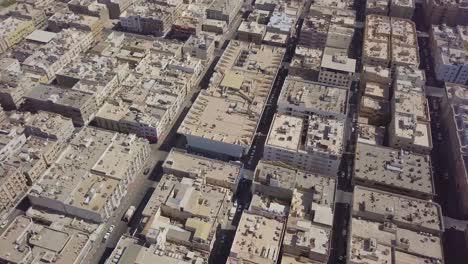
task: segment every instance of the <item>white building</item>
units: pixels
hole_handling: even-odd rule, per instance
[[[349,88],[354,78],[355,69],[356,65],[356,60],[349,58],[345,49],[338,49],[327,47],[324,51],[322,59],[320,71],[318,79],[319,82]]]
[[[265,160],[278,161],[288,164],[302,170],[310,171],[332,176],[337,174],[343,150],[344,126],[345,122],[328,117],[323,117],[314,115],[309,117],[307,126],[306,128],[303,119],[296,117],[284,115],[275,115],[265,144],[263,156]],[[306,129],[305,140],[304,139],[304,129]]]

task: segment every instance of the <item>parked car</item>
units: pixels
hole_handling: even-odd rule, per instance
[[[0,225],[0,228],[5,228],[8,224],[8,220],[3,221]]]

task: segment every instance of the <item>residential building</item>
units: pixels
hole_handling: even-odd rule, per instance
[[[467,86],[457,84],[445,83],[445,93],[442,99],[442,116],[441,120],[444,128],[444,135],[447,135],[446,153],[450,156],[446,159],[447,163],[448,173],[455,179],[456,187],[455,192],[458,198],[455,206],[459,209],[460,215],[465,217],[468,216],[468,203],[466,199],[468,187],[468,179],[467,166],[468,162],[466,148],[467,144],[466,137],[466,118],[468,114],[468,107],[466,106],[468,102],[468,98],[466,95],[468,90]]]
[[[22,40],[26,36],[33,32],[35,28],[34,29],[34,24],[32,20],[28,20],[11,16],[0,21],[0,54],[4,53],[8,49]]]
[[[367,188],[356,186],[353,200],[350,230],[350,237],[348,241],[348,263],[380,263],[384,262],[393,263],[409,262],[414,263],[444,263],[441,235],[444,229],[440,207],[435,203]]]
[[[368,119],[368,123],[375,126],[382,126],[387,124],[390,118],[391,111],[389,102],[384,100],[376,99],[373,97],[366,96],[362,96],[359,106],[359,117],[362,117]]]
[[[380,66],[374,66],[365,64],[361,73],[360,80],[361,80],[361,84],[365,84],[368,82],[373,82],[386,85],[386,87],[389,87],[391,82],[392,82],[391,70],[389,68]]]
[[[23,146],[26,141],[26,137],[23,133],[22,127],[16,126],[8,121],[0,124],[0,161],[4,160],[16,152]]]
[[[429,156],[417,154],[402,150],[398,150],[386,147],[361,143],[358,142],[356,146],[355,163],[355,167],[353,181],[357,184],[387,191],[428,200],[434,196],[434,188],[431,169],[431,164]]]
[[[231,41],[216,66],[208,88],[200,93],[191,108],[178,130],[178,132],[186,137],[189,148],[224,156],[228,156],[238,158],[247,152],[250,147],[253,137],[266,101],[284,54],[284,49],[263,45],[259,46],[251,43],[236,41]]]
[[[26,176],[22,172],[21,168],[18,168],[0,163],[0,217],[6,217],[10,212],[21,200],[25,195],[28,189],[27,180]]]
[[[92,16],[97,17],[104,21],[108,21],[109,19],[109,11],[106,5],[102,3],[99,3],[98,0],[72,0],[67,3],[68,7],[69,10],[76,14],[80,14]]]
[[[44,11],[43,10],[34,8],[34,6],[29,4],[18,3],[18,4],[12,6],[12,7],[9,12],[10,16],[19,18],[32,21],[33,25],[35,29],[39,29],[45,27],[47,18]]]
[[[297,45],[295,51],[295,53],[290,64],[288,74],[291,76],[296,76],[306,80],[317,81],[320,69],[320,66],[322,58],[323,50],[318,48],[308,48],[305,46],[301,46]]]
[[[390,0],[389,3],[389,16],[394,17],[398,17],[408,19],[412,19],[414,11],[415,11],[415,0]]]
[[[428,0],[424,2],[424,8],[426,20],[430,24],[446,24],[450,26],[454,26],[459,25],[468,26],[468,22],[465,18],[468,13],[467,5],[467,1],[463,0]]]
[[[119,19],[121,13],[122,13],[131,5],[136,1],[135,0],[98,0],[99,3],[102,3],[106,5],[109,12],[109,15],[110,19]]]
[[[21,71],[18,72],[0,71],[0,105],[6,110],[12,110],[19,109],[24,101],[24,96],[32,90],[36,84],[33,80]]]
[[[279,161],[303,170],[311,171],[332,176],[337,174],[343,150],[344,128],[344,121],[324,116],[313,115],[308,118],[306,126],[302,118],[278,114],[273,117],[273,122],[267,137],[264,149],[264,160]]]
[[[48,168],[38,182],[32,188],[28,196],[33,205],[45,208],[98,223],[104,222],[114,214],[114,210],[120,206],[121,199],[128,193],[130,185],[143,168],[145,162],[149,155],[149,143],[145,140],[139,139],[133,135],[124,135],[89,127],[85,127],[75,135],[57,161]]]
[[[43,111],[47,111],[56,113],[72,119],[75,125],[86,125],[91,121],[98,110],[95,99],[91,94],[80,91],[48,85],[40,84],[23,97],[26,99],[26,108],[32,112]]]
[[[392,100],[392,119],[389,126],[389,146],[397,149],[401,149],[427,155],[432,151],[432,139],[428,103],[423,88],[415,86],[412,82],[399,80],[394,81],[394,94]]]
[[[368,0],[370,1],[366,1],[366,5],[365,12],[366,15],[374,14],[384,16],[388,15],[389,9],[389,1],[387,0]]]
[[[283,84],[278,101],[278,113],[296,116],[305,118],[312,114],[323,116],[332,116],[343,121],[347,116],[347,107],[348,91],[342,88],[325,84],[313,82],[292,78],[288,76]]]
[[[463,37],[468,33],[468,26],[463,27],[459,26],[455,28],[444,25],[433,25],[430,33],[432,43],[431,48],[432,55],[434,59],[434,69],[436,77],[439,80],[453,83],[468,84],[468,50],[464,42]]]
[[[68,263],[81,263],[92,247],[93,242],[88,230],[82,230],[77,226],[64,225],[62,222],[53,222],[49,224],[35,220],[29,216],[19,215],[12,222],[4,233],[0,236],[0,261],[8,263],[33,263],[39,261],[43,262]],[[87,226],[85,222],[81,224]],[[66,219],[70,221],[73,219]]]
[[[237,186],[242,176],[242,172],[243,170],[241,164],[233,162],[225,162],[204,157],[190,154],[183,150],[175,148],[172,148],[167,157],[162,165],[163,173],[170,174],[180,177],[185,177],[200,180],[204,183],[229,189],[235,193],[237,189]]]
[[[63,142],[70,138],[74,131],[74,127],[71,119],[55,113],[42,111],[40,111],[36,114],[31,116],[31,118],[28,118],[25,123],[25,134],[28,136],[35,136],[55,141],[59,141]]]
[[[76,14],[68,10],[54,13],[47,21],[48,25],[48,29],[54,32],[59,32],[65,29],[72,28],[84,31],[88,31],[92,33],[93,41],[99,40],[104,26],[104,21],[97,17],[91,16],[90,15]]]
[[[409,20],[395,17],[390,17],[375,15],[367,15],[366,19],[363,48],[363,63],[375,66],[380,66],[386,68],[390,67],[392,70],[399,65],[412,65],[419,66],[420,61],[419,56],[415,23]]]
[[[244,212],[241,217],[227,262],[229,264],[238,264],[242,263],[257,264],[272,264],[277,263],[282,243],[285,227],[285,223],[277,220]]]
[[[232,196],[232,192],[224,188],[201,183],[200,179],[181,178],[168,174],[164,174],[155,191],[149,200],[142,214],[146,221],[142,234],[147,242],[151,244],[158,244],[161,235],[165,236],[167,242],[179,244],[197,250],[207,252],[211,252],[214,244],[218,225],[223,223],[224,219],[230,208],[229,204]]]
[[[215,0],[206,10],[206,18],[209,19],[225,21],[229,26],[231,23],[237,15],[241,8],[243,3],[241,0]]]
[[[266,33],[266,26],[261,24],[259,24],[256,22],[243,21],[240,25],[237,31],[236,39],[243,41],[252,42],[257,44],[261,44],[264,37]]]
[[[169,5],[162,5],[151,2],[142,1],[135,3],[126,9],[127,10],[120,15],[120,23],[123,28],[128,31],[133,32],[147,34],[152,34],[160,36],[167,34],[170,30],[174,21],[177,19],[180,13],[180,4],[175,6]]]
[[[349,88],[351,84],[354,79],[354,74],[356,66],[356,60],[348,57],[346,50],[327,47],[324,51],[321,63],[320,72],[319,71],[318,81],[322,83],[345,87]]]
[[[188,55],[195,58],[202,60],[211,61],[209,60],[213,59],[215,48],[215,44],[216,40],[212,37],[206,35],[201,37],[191,36],[188,39],[185,43],[183,47],[183,52]]]
[[[367,124],[358,123],[358,126],[357,131],[358,137],[357,142],[360,142],[368,144],[383,146],[386,128],[385,130],[385,127],[380,127],[374,126]]]
[[[120,237],[119,241],[109,257],[106,260],[105,264],[109,264],[125,262],[139,263],[175,263],[183,261],[189,263],[208,264],[208,260],[209,254],[205,252],[195,251],[179,244],[169,243],[166,240],[167,233],[162,232],[158,234],[159,240],[157,244],[152,244],[148,246],[143,246],[140,241],[133,237],[125,236]]]

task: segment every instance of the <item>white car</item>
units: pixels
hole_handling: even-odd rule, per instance
[[[109,238],[110,234],[111,233],[106,233],[103,238],[103,241],[105,241]]]
[[[110,233],[114,230],[115,226],[116,225],[111,225],[109,228],[108,233]]]
[[[8,222],[8,220],[3,221],[0,225],[0,228],[5,228],[7,226]]]

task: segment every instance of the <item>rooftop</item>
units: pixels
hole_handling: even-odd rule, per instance
[[[413,145],[426,147],[427,148],[432,148],[432,145],[430,129],[430,123],[427,122],[417,121],[415,116],[406,114],[398,113],[394,113],[393,117],[395,124],[395,131],[393,131],[397,137],[403,138],[407,140],[412,142]]]
[[[428,156],[421,155],[401,150],[401,151],[385,147],[366,144],[362,143],[358,143],[356,147],[355,166],[355,170],[354,177],[360,181],[371,182],[375,183],[381,186],[398,190],[405,190],[411,195],[414,191],[431,196],[433,195],[433,184],[432,180],[430,160]]]
[[[354,73],[356,65],[356,60],[348,57],[346,49],[339,49],[328,47],[326,47],[323,54],[321,65],[322,68],[334,70],[342,72],[350,73]]]
[[[13,32],[18,29],[18,27],[24,23],[29,22],[31,21],[23,19],[22,19],[10,16],[4,19],[0,20],[0,35],[1,37],[5,37],[9,34]]]
[[[130,263],[149,264],[153,263],[176,264],[208,264],[208,257],[206,253],[202,253],[188,249],[188,248],[182,245],[178,245],[167,243],[160,245],[151,245],[148,247],[142,246],[140,242],[137,239],[125,236],[122,236],[111,254],[107,259],[105,263],[108,264],[123,264]]]
[[[361,263],[404,263],[403,260],[414,260],[410,263],[442,263],[443,257],[442,245],[441,240],[438,236],[427,233],[411,231],[410,230],[397,227],[393,224],[388,222],[384,224],[360,219],[352,218],[351,223],[350,244],[349,257],[354,262]],[[395,253],[400,252],[406,253],[404,255]],[[396,259],[401,256],[404,259]],[[427,258],[429,262],[424,262]],[[361,259],[367,260],[365,262]]]
[[[28,258],[36,259],[38,262],[63,264],[76,262],[83,252],[89,245],[89,236],[86,234],[77,230],[59,225],[55,228],[54,224],[47,226],[37,223],[27,216],[17,216],[2,235],[0,241],[0,258],[8,262],[17,263],[24,263]]]
[[[378,127],[366,124],[358,124],[358,130],[357,128],[358,136],[358,142],[360,142],[375,145],[383,145],[386,130],[385,127]]]
[[[249,146],[261,114],[277,70],[280,64],[285,49],[263,45],[259,46],[250,43],[235,41],[231,41],[217,64],[208,89],[200,93],[183,122],[178,131],[179,133],[207,138],[232,144]]]
[[[241,217],[231,249],[230,258],[235,258],[260,264],[271,264],[276,263],[279,256],[281,246],[284,223],[276,220],[244,212]],[[234,262],[229,262],[228,258],[228,263],[236,263]]]
[[[164,171],[176,174],[179,172],[185,176],[197,175],[197,176],[208,180],[212,179],[216,181],[225,182],[232,184],[236,183],[240,174],[241,168],[241,164],[228,163],[191,154],[176,148],[172,148],[162,166]]]
[[[442,220],[442,214],[440,206],[436,203],[400,195],[360,186],[356,186],[354,190],[353,207],[353,215],[368,218],[372,215],[371,219],[385,221],[389,216],[398,225],[403,225],[407,228],[416,231],[429,231],[436,234],[444,231]]]
[[[302,134],[303,128],[303,122],[302,118],[294,117],[293,116],[276,114],[274,118],[265,144],[273,147],[292,150],[295,151],[300,148]]]
[[[278,101],[279,106],[284,105],[284,107],[302,107],[306,111],[312,112],[325,115],[345,115],[347,107],[347,90],[333,86],[320,83],[306,81],[289,77],[287,77],[283,85]]]
[[[308,48],[308,47],[298,45],[296,48],[294,56],[291,63],[291,67],[294,67],[312,69],[319,71],[322,58],[323,50],[321,49]]]
[[[333,118],[318,116],[314,115],[309,118],[309,122],[308,126],[306,142],[305,143],[305,150],[309,152],[310,151],[317,152],[325,154],[337,156],[341,156],[343,151],[344,129],[344,122]]]

